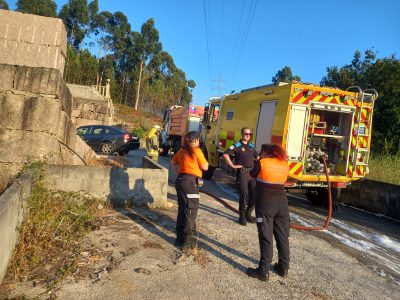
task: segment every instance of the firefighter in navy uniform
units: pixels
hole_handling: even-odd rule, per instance
[[[289,265],[289,218],[288,201],[284,187],[284,185],[287,179],[289,170],[286,151],[277,145],[264,144],[261,149],[260,156],[260,160],[256,162],[254,168],[251,172],[251,176],[256,177],[255,200],[256,217],[260,248],[260,259],[258,268],[248,268],[246,272],[249,276],[257,278],[266,282],[269,278],[268,266],[271,264],[273,255],[273,235],[275,239],[278,252],[278,262],[273,267],[277,274],[283,277],[287,276]]]
[[[252,136],[251,130],[247,127],[241,128],[241,135],[242,137],[240,141],[234,144],[226,150],[223,156],[227,163],[230,167],[237,170],[237,180],[239,184],[240,193],[239,208],[240,215],[239,220],[240,225],[247,225],[247,221],[255,224],[255,218],[251,216],[251,214],[254,208],[254,198],[255,180],[251,177],[249,173],[254,167],[254,162],[257,158],[258,154],[254,146],[250,141]],[[233,155],[235,158],[235,163],[234,165],[229,157]]]

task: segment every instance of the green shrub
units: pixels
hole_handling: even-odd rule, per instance
[[[132,128],[132,133],[136,135],[140,138],[142,139],[146,136],[146,132],[142,127],[138,127],[133,129]]]
[[[139,124],[142,129],[147,132],[151,130],[151,129],[154,125],[153,121],[151,119],[147,118],[142,118],[139,120]]]

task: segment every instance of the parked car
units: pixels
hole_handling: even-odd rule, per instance
[[[96,152],[106,155],[110,155],[116,152],[120,155],[125,155],[131,150],[135,150],[139,148],[140,144],[139,137],[122,129],[110,126],[100,125],[85,125],[87,126],[82,126],[77,129],[77,134]]]

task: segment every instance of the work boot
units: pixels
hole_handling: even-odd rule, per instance
[[[244,211],[242,212],[240,212],[239,223],[240,225],[245,226],[247,225],[246,215]]]
[[[187,236],[185,241],[183,245],[183,251],[185,251],[193,249],[197,247],[197,239],[192,236]]]
[[[184,243],[184,239],[182,238],[176,238],[174,244],[174,245],[178,247],[183,245]]]
[[[247,222],[252,223],[256,223],[256,218],[251,215],[251,210],[247,210],[246,212],[246,216],[245,214]]]
[[[268,281],[269,279],[269,271],[265,269],[259,267],[257,268],[248,268],[246,271],[246,273],[248,276],[256,278],[262,281]]]
[[[288,268],[284,267],[283,265],[279,263],[275,263],[273,266],[273,268],[279,276],[283,277],[287,277],[288,275]]]
[[[340,212],[340,208],[338,204],[337,203],[333,203],[332,206],[332,210],[338,212]]]

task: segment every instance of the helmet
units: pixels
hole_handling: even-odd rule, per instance
[[[152,127],[158,130],[162,128],[158,125],[155,125]]]

